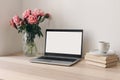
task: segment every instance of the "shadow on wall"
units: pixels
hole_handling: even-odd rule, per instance
[[[11,25],[5,25],[9,27],[3,27],[1,32],[0,33],[1,38],[0,39],[1,43],[0,50],[0,55],[8,55],[13,53],[20,52],[22,49],[22,40],[20,34],[18,34],[17,30],[14,29],[9,26]]]
[[[84,31],[83,36],[83,58],[84,56],[88,51],[89,53],[89,51],[91,48],[91,40],[92,40],[88,33]]]

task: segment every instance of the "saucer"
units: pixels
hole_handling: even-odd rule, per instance
[[[97,49],[94,50],[89,52],[89,54],[98,55],[105,56],[110,55],[114,55],[116,52],[114,50],[110,50],[106,53],[103,53],[101,52]]]

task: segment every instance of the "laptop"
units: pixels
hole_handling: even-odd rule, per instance
[[[59,65],[66,66],[70,66],[78,62],[82,58],[82,54],[83,38],[83,30],[77,29],[78,30],[72,29],[46,29],[45,42],[45,49],[44,56],[38,57],[34,59],[31,60],[32,63],[39,63],[50,64]]]

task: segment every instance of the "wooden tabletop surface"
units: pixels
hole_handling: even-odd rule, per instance
[[[118,65],[114,67],[110,68],[103,68],[87,64],[86,64],[84,60],[83,60],[79,62],[73,66],[69,67],[61,66],[52,65],[42,64],[30,63],[30,61],[29,60],[33,57],[27,57],[20,55],[13,55],[11,56],[4,56],[0,57],[0,80],[120,80],[120,66],[119,62]]]

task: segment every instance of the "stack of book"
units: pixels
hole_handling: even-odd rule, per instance
[[[98,66],[107,68],[110,67],[117,65],[118,57],[116,54],[104,55],[96,55],[89,52],[89,54],[88,52],[85,56],[86,63]]]

